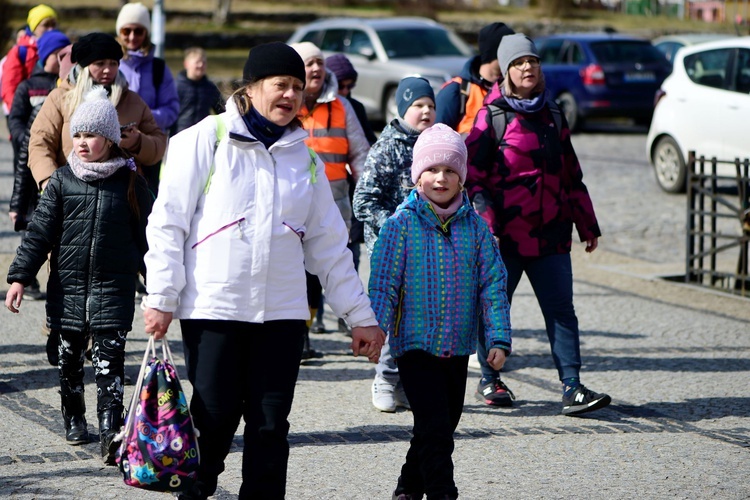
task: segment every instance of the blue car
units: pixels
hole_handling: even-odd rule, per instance
[[[547,87],[562,109],[572,131],[580,129],[587,118],[629,118],[641,125],[649,125],[653,113],[655,93],[671,71],[671,66],[663,54],[647,40],[625,35],[609,33],[576,33],[545,36],[535,39],[540,56]]]

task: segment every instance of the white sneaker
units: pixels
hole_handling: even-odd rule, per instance
[[[380,411],[392,413],[396,411],[396,402],[394,398],[394,393],[395,387],[379,376],[377,374],[372,384],[372,402],[374,407]]]
[[[403,387],[400,381],[396,386],[393,394],[396,405],[404,408],[410,410],[411,408]]]

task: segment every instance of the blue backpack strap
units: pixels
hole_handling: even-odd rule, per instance
[[[28,51],[28,47],[25,45],[19,45],[18,55],[18,59],[22,66],[25,64]]]

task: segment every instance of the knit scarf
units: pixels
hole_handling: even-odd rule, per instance
[[[504,96],[505,100],[514,111],[522,113],[532,113],[540,111],[545,105],[549,97],[549,92],[546,88],[542,93],[528,99],[519,99],[509,96]]]
[[[451,216],[456,213],[463,203],[463,195],[461,191],[456,195],[447,208],[441,208],[430,200],[425,194],[421,185],[417,185],[417,189],[421,199],[432,206],[433,209],[436,214],[443,223]]]
[[[102,162],[83,162],[72,150],[68,157],[68,163],[75,176],[83,181],[88,182],[95,181],[107,178],[113,174],[121,167],[127,167],[132,171],[136,171],[136,166],[133,158],[114,157]]]
[[[277,125],[271,122],[261,115],[255,108],[251,108],[249,112],[242,116],[243,121],[251,134],[268,148],[280,139],[287,127]]]

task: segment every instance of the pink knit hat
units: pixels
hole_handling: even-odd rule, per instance
[[[460,134],[444,124],[438,123],[424,130],[419,136],[414,146],[411,173],[412,182],[416,184],[422,173],[430,167],[444,165],[453,167],[459,175],[461,184],[465,183],[467,172],[467,148]]]

